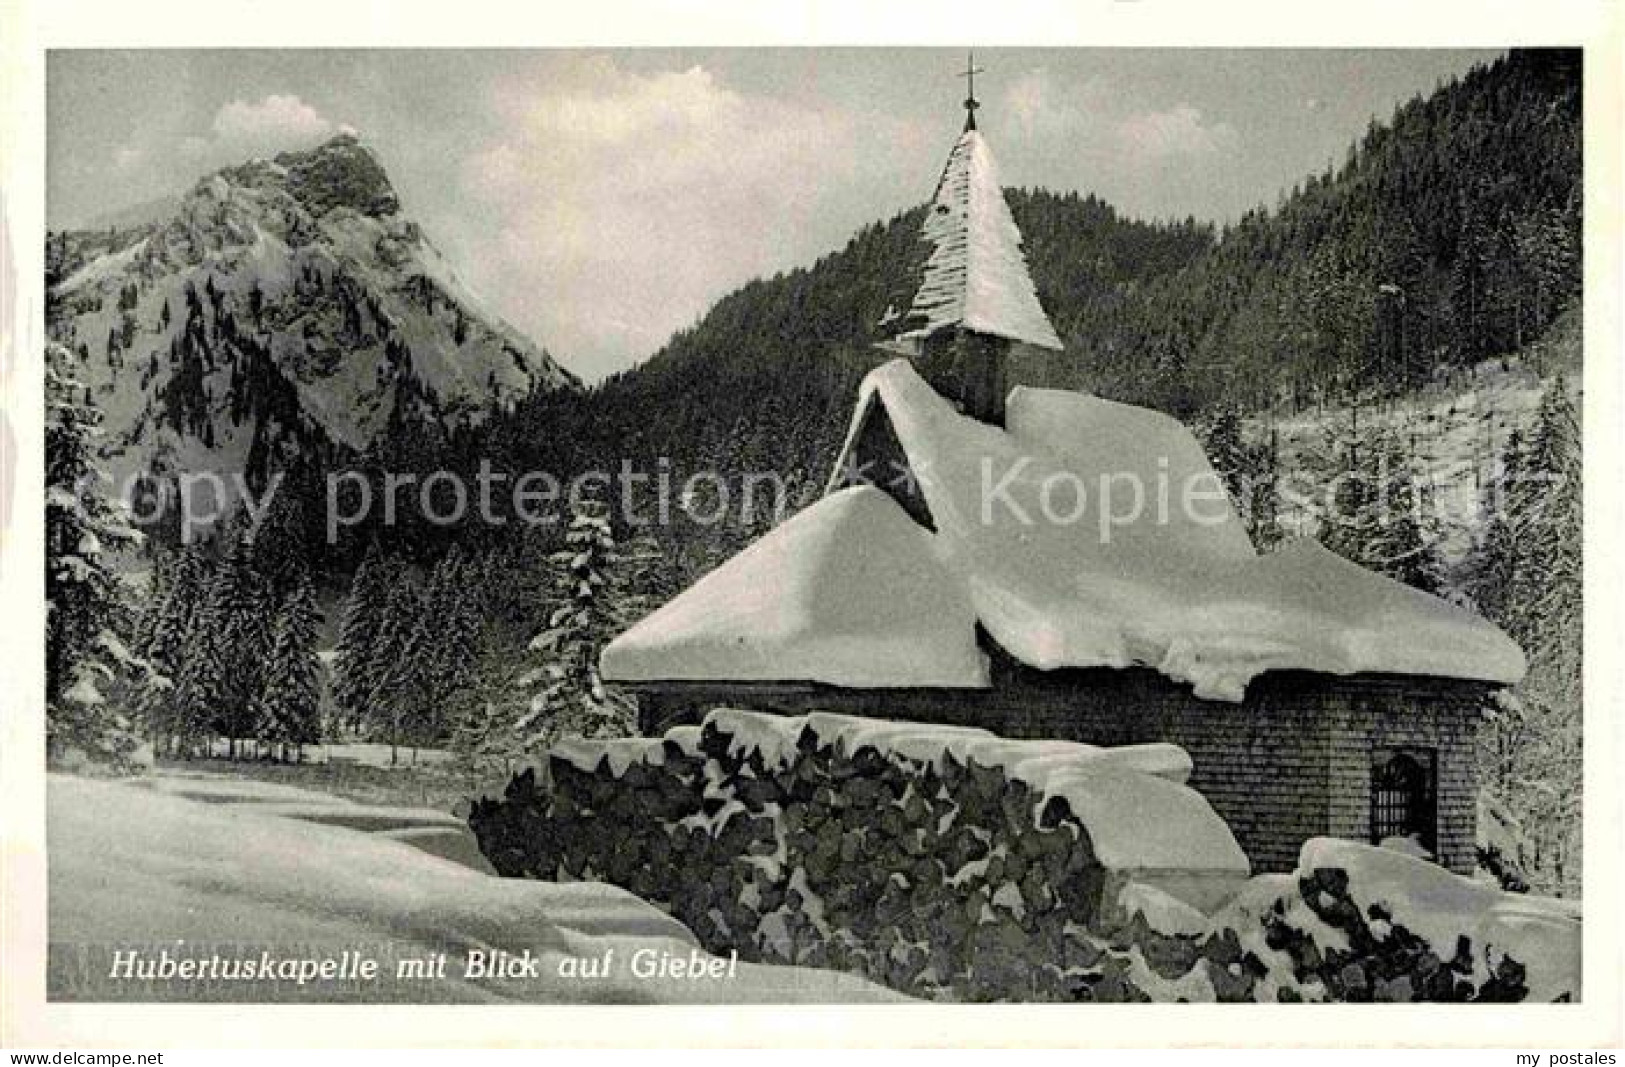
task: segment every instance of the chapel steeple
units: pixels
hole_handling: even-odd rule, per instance
[[[885,347],[907,353],[933,388],[975,418],[1002,424],[1005,395],[1012,384],[1044,384],[1049,354],[1063,351],[1062,342],[1039,302],[1022,247],[1022,237],[1008,208],[991,151],[977,127],[974,76],[982,72],[971,55],[961,76],[968,80],[965,128],[950,153],[921,232],[930,250],[919,287],[895,339]],[[1011,361],[1022,363],[1023,372],[1012,375]]]

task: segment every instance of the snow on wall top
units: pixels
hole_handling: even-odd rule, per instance
[[[1086,767],[1093,771],[1116,770],[1154,776],[1182,785],[1188,780],[1192,767],[1189,755],[1179,746],[1163,743],[1103,747],[1077,742],[1051,739],[1023,740],[1003,738],[983,728],[899,721],[823,712],[790,717],[742,709],[716,708],[706,716],[705,723],[731,738],[730,751],[737,756],[753,751],[761,755],[766,765],[781,767],[796,756],[797,742],[803,729],[810,729],[821,742],[841,748],[848,756],[867,746],[893,757],[940,765],[948,755],[964,764],[973,758],[984,767],[999,767],[1038,780],[1063,769]],[[592,766],[609,751],[603,742],[593,742]],[[687,737],[685,743],[697,749],[698,733]],[[679,726],[665,734],[668,740],[678,739]]]
[[[943,328],[957,326],[1057,351],[1064,347],[1039,303],[1022,248],[1021,236],[1005,200],[991,152],[977,130],[966,131],[951,151],[922,231],[933,248],[922,281],[905,322],[924,322],[901,336],[922,338]]]
[[[873,487],[858,487],[831,495],[784,523],[610,643],[600,657],[603,677],[616,682],[723,679],[742,681],[809,681],[856,687],[986,687],[987,664],[975,641],[975,618],[963,588],[938,559],[929,534],[912,521],[892,499]]]
[[[871,373],[864,383],[846,447],[852,448],[868,404],[884,405],[936,524],[936,551],[965,585],[980,623],[1010,654],[1037,668],[1151,666],[1208,699],[1240,701],[1249,680],[1270,669],[1301,669],[1336,674],[1375,672],[1439,676],[1513,684],[1526,669],[1520,648],[1478,615],[1350,563],[1311,540],[1298,541],[1261,558],[1255,553],[1197,442],[1184,425],[1158,413],[1070,392],[1017,388],[1008,397],[1006,430],[963,416],[929,387],[906,360],[894,360]]]

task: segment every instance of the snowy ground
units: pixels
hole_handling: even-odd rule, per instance
[[[452,758],[452,753],[443,749],[400,746],[394,750],[394,763],[390,744],[356,742],[308,745],[303,747],[301,761],[307,763],[347,763],[379,768],[400,768],[426,764],[446,762]],[[218,738],[212,743],[210,756],[223,759],[228,756],[228,742]]]
[[[48,797],[50,996],[58,1000],[173,1000],[411,1002],[843,1002],[895,999],[894,995],[849,975],[806,969],[767,967],[711,961],[680,922],[622,890],[596,884],[556,884],[494,878],[458,861],[455,822],[436,810],[375,809],[305,790],[257,782],[161,777],[143,785],[51,776]],[[241,980],[114,977],[115,951],[136,951],[141,964],[194,959],[222,974],[251,965],[271,970]],[[301,982],[292,969],[343,962],[345,950],[379,962],[377,978],[309,978]],[[467,971],[468,961],[501,951],[522,962],[514,977],[489,977]],[[721,977],[639,976],[633,969],[636,963],[718,967]],[[446,954],[444,978],[397,973],[400,961],[433,961]],[[601,977],[572,977],[560,971],[598,966],[608,958]]]

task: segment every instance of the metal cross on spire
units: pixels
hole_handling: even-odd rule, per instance
[[[983,73],[985,69],[974,66],[974,50],[969,50],[967,57],[967,68],[959,76],[967,78],[968,84],[967,98],[964,102],[967,114],[964,130],[968,132],[977,129],[975,112],[981,106],[975,96],[974,87],[974,78],[977,73]]]

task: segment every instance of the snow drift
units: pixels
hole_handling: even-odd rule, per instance
[[[55,1000],[151,1000],[500,1002],[847,1001],[886,998],[884,991],[849,975],[742,964],[733,981],[633,977],[623,965],[598,980],[560,977],[559,963],[568,958],[601,958],[610,948],[623,963],[641,949],[687,958],[698,946],[683,924],[620,889],[597,884],[553,885],[493,878],[389,836],[280,817],[263,801],[205,803],[129,785],[53,776],[48,784],[49,904],[48,994]],[[384,961],[376,982],[314,982],[301,985],[276,979],[223,983],[127,980],[110,977],[111,952],[137,946],[150,954],[291,958],[336,955],[344,949],[362,950]],[[474,952],[526,952],[541,961],[535,977],[462,977],[453,961],[444,980],[397,979],[393,963],[445,951],[454,962]],[[334,802],[329,811],[359,810],[360,805]],[[208,794],[219,802],[227,792],[223,787]]]

